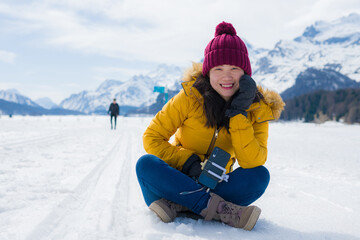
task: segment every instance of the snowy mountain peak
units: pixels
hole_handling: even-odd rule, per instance
[[[306,28],[302,36],[295,38],[295,41],[300,42],[306,40],[319,44],[345,44],[360,44],[359,40],[360,38],[360,15],[356,13],[353,13],[349,15],[335,20],[330,22],[320,21],[315,22],[314,24]]]
[[[340,20],[339,21],[344,23],[359,24],[360,22],[360,14],[356,13],[352,13],[347,16],[340,18]]]
[[[46,109],[50,109],[58,107],[50,98],[46,97],[42,98],[40,98],[34,101],[37,103],[37,104]]]
[[[312,26],[307,27],[304,32],[302,36],[304,36],[306,38],[313,38],[321,32],[317,30],[314,26],[315,25],[310,25]]]
[[[97,87],[96,91],[103,91],[108,89],[114,86],[118,86],[122,84],[123,84],[123,82],[118,80],[114,80],[108,79],[110,80],[105,80],[104,82],[100,84],[98,88]]]
[[[168,89],[175,90],[180,88],[182,73],[183,75],[183,70],[179,67],[174,65],[170,65],[162,64],[158,66],[156,70],[152,71],[147,75],[154,80],[154,85],[167,87]]]
[[[21,93],[16,89],[10,89],[6,90],[7,93],[12,94],[16,94],[21,95]]]
[[[62,101],[60,105],[64,108],[72,110],[75,110],[87,113],[106,113],[106,111],[113,98],[115,97],[120,105],[134,108],[154,104],[159,93],[153,93],[154,86],[165,86],[171,90],[179,90],[181,87],[181,82],[182,70],[178,67],[174,65],[168,65],[162,64],[148,74],[146,75],[136,75],[126,81],[108,80],[104,81],[95,91],[83,92],[71,95],[70,97]],[[124,114],[124,108],[122,107],[121,113]]]
[[[354,80],[360,82],[360,69],[358,63],[360,60],[360,14],[351,14],[347,16],[330,22],[320,21],[314,23],[306,28],[301,36],[292,40],[284,40],[278,41],[272,50],[259,53],[260,54],[250,55],[252,64],[254,77],[259,84],[271,89],[273,89],[281,93],[295,84],[295,80],[299,74],[305,71],[309,68],[320,69],[332,69]]]
[[[40,106],[29,98],[20,94],[16,89],[10,89],[8,90],[0,90],[0,99],[2,99],[11,102],[15,102],[15,103],[27,105],[35,107],[39,107]]]

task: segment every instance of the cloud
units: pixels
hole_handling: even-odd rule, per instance
[[[148,68],[141,69],[141,66],[127,67],[112,67],[104,66],[100,66],[98,67],[94,67],[93,69],[96,73],[108,76],[104,78],[108,78],[110,77],[115,78],[119,78],[119,76],[126,76],[130,77],[136,75],[145,74],[149,72]],[[126,80],[128,79],[124,79],[122,80]]]
[[[6,14],[18,32],[36,32],[41,41],[53,46],[64,47],[87,53],[93,53],[115,58],[119,58],[129,61],[142,60],[142,61],[165,62],[169,61],[178,63],[179,55],[183,54],[187,42],[193,41],[190,31],[182,26],[189,26],[189,23],[185,24],[185,14],[192,14],[190,9],[186,12],[182,10],[184,16],[172,15],[173,11],[168,11],[173,8],[182,9],[181,4],[190,4],[190,1],[171,3],[159,1],[142,1],[138,0],[126,1],[106,1],[102,4],[97,1],[65,1],[61,3],[49,0],[25,5],[0,5],[0,12]],[[201,54],[202,50],[195,52],[188,49],[186,54],[190,54],[189,61]]]
[[[360,13],[360,2],[357,0],[346,0],[348,1],[340,0],[317,0],[300,16],[295,18],[287,23],[286,26],[290,28],[298,27],[302,27],[310,25],[319,20],[324,21],[331,21],[336,19],[350,14],[351,13]]]
[[[8,82],[2,81],[0,83],[0,90],[15,89],[17,89],[20,85],[21,87],[21,84],[12,82]]]
[[[172,1],[154,0],[150,1],[142,0],[84,0],[80,1],[66,0],[62,1],[54,0],[43,0],[24,4],[0,5],[0,12],[8,17],[17,34],[31,32],[37,34],[39,45],[45,44],[58,48],[64,48],[83,53],[97,54],[126,61],[136,61],[166,63],[181,65],[189,65],[191,61],[200,60],[206,45],[213,36],[216,24],[224,20],[233,23],[239,35],[257,47],[269,47],[277,41],[284,38],[292,38],[300,34],[311,21],[320,20],[323,16],[332,14],[336,15],[341,11],[352,9],[359,9],[359,4],[352,0],[339,0],[319,0],[315,2],[311,0],[299,0],[289,1],[275,0],[270,2],[257,0],[252,1],[242,0],[231,1],[211,0],[192,0]],[[338,10],[334,10],[337,5],[341,5]]]
[[[0,51],[0,61],[7,63],[13,64],[15,60],[16,56],[16,54],[12,52],[1,50]]]

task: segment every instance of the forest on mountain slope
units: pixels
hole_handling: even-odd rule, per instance
[[[305,94],[285,101],[286,105],[285,109],[281,117],[282,120],[302,120],[306,122],[317,122],[319,123],[330,120],[337,121],[342,121],[348,123],[360,123],[360,89],[356,88],[348,88],[335,91],[329,91],[321,90]]]

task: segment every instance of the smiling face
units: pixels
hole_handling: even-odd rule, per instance
[[[221,96],[222,96],[225,101],[228,101],[239,89],[239,83],[240,77],[244,75],[244,70],[239,67],[232,65],[218,65],[220,66],[213,67],[209,72],[210,84],[215,91]]]

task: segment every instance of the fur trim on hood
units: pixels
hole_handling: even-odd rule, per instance
[[[267,89],[262,88],[264,87],[258,86],[257,87],[259,91],[263,96],[264,97],[263,101],[271,107],[274,117],[277,121],[279,119],[282,111],[284,110],[285,104],[280,96],[277,92]],[[196,80],[196,78],[202,75],[202,63],[198,63],[194,62],[193,63],[192,67],[191,67],[184,72],[183,81],[186,82],[190,82]]]

